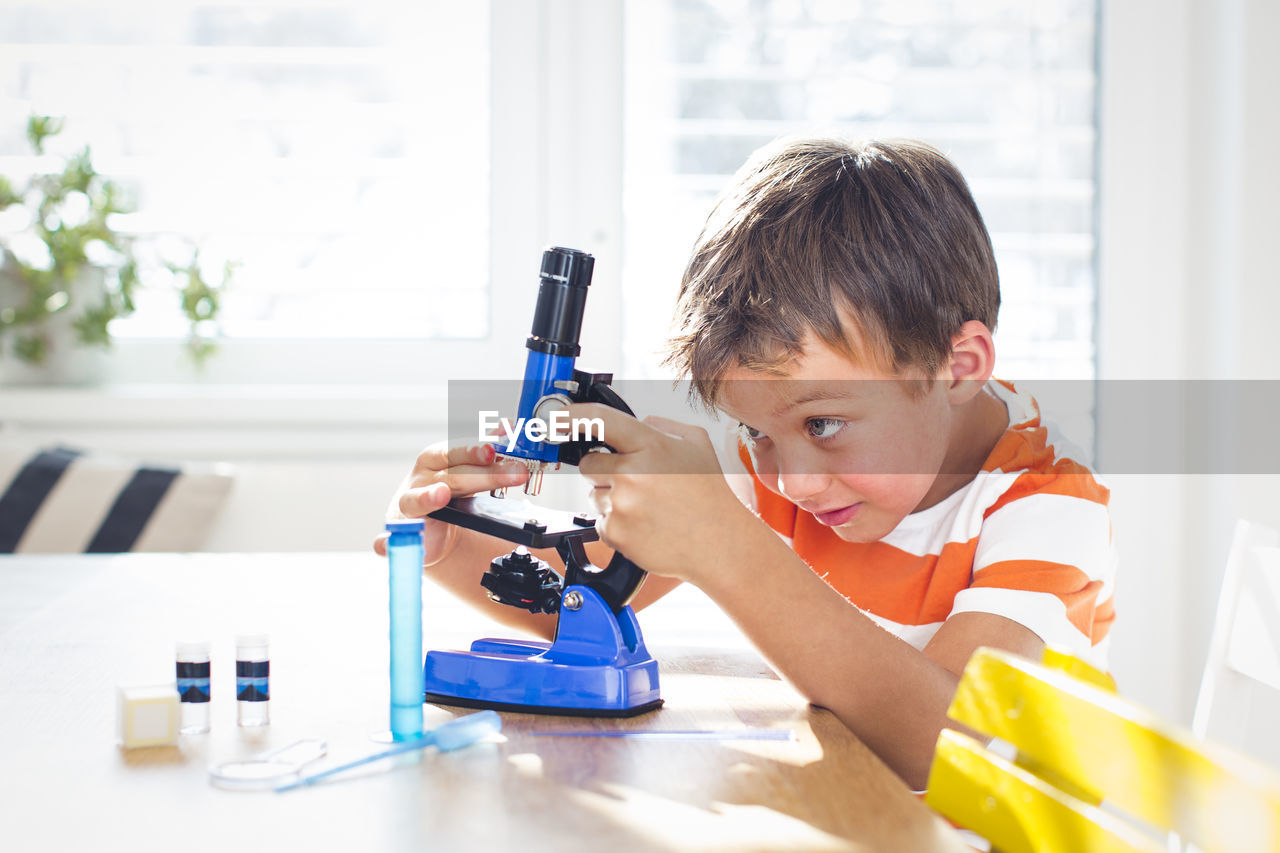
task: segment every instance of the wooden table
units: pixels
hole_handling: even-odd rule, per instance
[[[252,755],[306,736],[326,738],[330,750],[316,770],[378,749],[368,735],[387,726],[386,564],[371,554],[253,555],[0,556],[0,849],[11,850],[584,850],[964,850],[961,840],[829,713],[811,708],[767,667],[730,624],[694,590],[682,591],[640,615],[647,643],[660,663],[664,708],[640,717],[614,721],[504,713],[503,737],[459,751],[381,763],[352,778],[288,793],[223,791],[208,784],[208,765]],[[172,680],[174,640],[199,636],[213,641],[212,732],[182,736],[179,746],[123,751],[114,745],[115,684]],[[235,725],[234,635],[249,630],[268,630],[271,642],[271,725],[259,731]],[[464,648],[475,637],[511,635],[427,584],[424,613],[427,648]],[[794,730],[795,740],[670,741],[534,736],[535,730],[743,729],[750,726]],[[428,727],[469,712],[427,704]]]

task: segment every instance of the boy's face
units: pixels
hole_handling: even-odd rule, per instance
[[[741,367],[727,373],[721,389],[719,408],[742,424],[742,436],[762,484],[809,512],[847,542],[871,542],[885,537],[908,514],[939,501],[937,480],[950,444],[952,416],[944,381],[909,382],[874,367],[857,365],[811,336],[805,343],[801,356],[788,364],[781,379]]]

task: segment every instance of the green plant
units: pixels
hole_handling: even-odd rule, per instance
[[[111,222],[117,215],[132,212],[119,184],[96,172],[88,146],[62,159],[60,171],[42,171],[30,176],[20,190],[10,179],[0,175],[0,350],[31,364],[44,364],[56,347],[71,344],[106,347],[111,345],[110,322],[135,312],[135,298],[145,276],[139,238],[117,232]],[[197,248],[189,247],[189,260],[161,262],[169,286],[177,290],[178,304],[188,322],[188,350],[198,364],[213,352],[221,290],[229,283],[233,266],[226,264],[219,282],[212,282],[202,273]],[[63,130],[63,120],[47,116],[31,116],[26,135],[36,155],[46,158],[46,142]],[[57,327],[73,330],[73,342],[58,341]]]

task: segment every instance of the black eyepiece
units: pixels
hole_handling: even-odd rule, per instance
[[[591,282],[594,264],[594,256],[577,250],[559,247],[553,247],[544,251],[541,264],[539,292],[530,336],[526,344],[529,349],[553,355],[576,357],[580,352],[579,341],[588,286]]]

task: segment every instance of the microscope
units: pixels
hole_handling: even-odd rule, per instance
[[[634,611],[628,605],[647,573],[618,552],[604,568],[592,565],[583,546],[599,538],[593,516],[538,507],[528,500],[509,501],[504,490],[455,499],[429,516],[516,544],[514,551],[493,560],[480,582],[494,602],[558,616],[553,642],[487,638],[474,641],[468,651],[433,650],[427,653],[424,666],[426,702],[546,714],[625,717],[643,713],[661,706],[657,663],[647,651]],[[593,271],[593,255],[555,246],[542,253],[539,289],[515,424],[557,424],[557,414],[574,402],[595,402],[634,414],[611,386],[612,374],[586,372],[575,368],[585,302]],[[531,473],[523,491],[530,497],[538,496],[546,468],[577,464],[587,452],[608,452],[602,438],[520,428],[498,452],[523,462]],[[555,548],[564,563],[563,577],[528,549]]]

